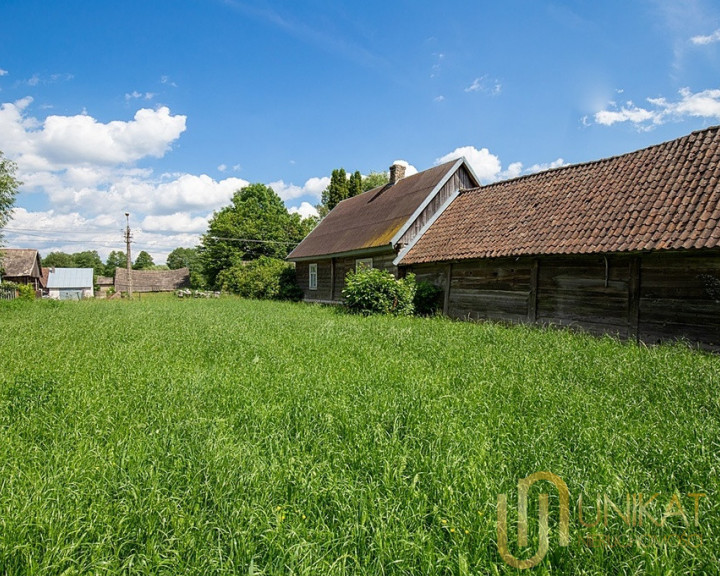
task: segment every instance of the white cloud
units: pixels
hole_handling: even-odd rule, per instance
[[[499,158],[495,155],[491,154],[487,148],[478,149],[473,146],[466,146],[457,148],[453,151],[437,159],[435,163],[440,164],[464,157],[468,162],[479,179],[487,182],[497,180],[501,171],[501,163]]]
[[[501,94],[502,89],[502,85],[498,79],[490,79],[487,74],[481,77],[475,78],[471,85],[464,89],[465,93],[476,92],[481,92],[493,95]]]
[[[509,179],[518,177],[522,174],[523,170],[523,166],[522,162],[514,162],[509,165],[507,169],[501,173],[500,178],[503,179]]]
[[[142,109],[137,111],[132,121],[114,121],[104,124],[87,115],[65,116],[48,116],[44,121],[42,130],[31,134],[36,147],[44,156],[62,164],[90,163],[95,164],[123,164],[133,162],[148,156],[160,158],[170,149],[171,145],[185,130],[186,117],[181,115],[172,116],[168,107],[161,107],[156,110]]]
[[[691,42],[696,45],[706,45],[717,42],[720,42],[720,28],[709,35],[701,35],[695,36],[691,38]]]
[[[672,120],[680,120],[686,117],[695,117],[720,119],[720,89],[711,89],[700,92],[694,93],[688,88],[684,88],[679,91],[680,99],[672,103],[664,98],[648,98],[647,102],[651,105],[647,108],[638,107],[629,101],[618,109],[614,103],[610,103],[610,108],[597,112],[594,117],[598,124],[609,126],[617,123],[628,122],[634,124],[641,129],[649,129],[656,125],[660,125]]]
[[[549,163],[538,163],[534,164],[529,168],[525,170],[525,174],[535,173],[564,166],[567,164],[562,157],[555,160]]]
[[[298,208],[294,206],[288,209],[291,214],[297,213],[303,218],[318,216],[318,212],[314,206],[308,202],[302,202]]]
[[[0,77],[4,76],[8,74],[8,71],[4,70],[5,69],[0,69]]]
[[[142,231],[155,232],[179,232],[200,234],[205,232],[208,226],[209,216],[203,217],[192,217],[187,213],[179,212],[171,215],[157,216],[148,216],[144,218],[141,224]]]
[[[411,176],[419,172],[416,167],[410,164],[404,160],[396,160],[391,164],[397,164],[401,165],[405,167],[405,177]]]
[[[562,157],[550,163],[537,163],[524,170],[522,162],[511,162],[505,170],[502,169],[502,164],[498,156],[493,154],[486,148],[478,149],[472,146],[464,146],[456,149],[452,152],[436,159],[435,164],[440,164],[464,157],[480,180],[484,184],[513,178],[566,165]]]
[[[298,186],[291,183],[287,184],[282,180],[275,181],[268,184],[278,195],[284,201],[295,199],[304,196],[310,196],[314,198],[320,199],[323,191],[330,183],[330,178],[326,177],[320,178],[314,177],[307,180],[303,186]]]
[[[221,172],[225,172],[227,169],[227,165],[223,164],[221,164],[216,168]]]
[[[125,96],[126,102],[135,99],[140,99],[151,100],[157,94],[150,92],[145,92],[144,94],[137,91],[133,91],[132,93],[126,93]]]
[[[443,102],[445,99],[446,98],[442,95],[439,95],[432,100],[435,102]]]
[[[629,121],[633,123],[641,123],[655,118],[655,114],[649,110],[637,107],[629,100],[626,105],[617,110],[602,110],[595,114],[595,119],[597,123],[608,126],[616,123]]]

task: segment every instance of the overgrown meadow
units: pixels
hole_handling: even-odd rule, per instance
[[[526,574],[714,574],[720,563],[720,358],[679,345],[650,348],[556,331],[429,319],[348,316],[330,308],[235,299],[187,300],[145,299],[136,301],[6,303],[0,306],[0,574],[516,574],[497,553],[497,494],[508,494],[510,554],[529,559],[538,547],[538,493],[550,494],[550,552]],[[558,545],[558,490],[543,481],[531,490],[529,546],[520,549],[516,539],[518,480],[540,470],[560,475],[570,490],[570,544]]]

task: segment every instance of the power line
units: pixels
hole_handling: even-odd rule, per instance
[[[57,234],[51,235],[47,233],[39,234],[35,234],[35,232],[43,232],[43,229],[21,228],[5,228],[4,231],[21,235],[26,235],[45,239],[49,241],[58,241],[74,243],[86,243],[90,242],[111,245],[115,245],[121,243],[105,240],[78,240],[64,239],[61,235],[67,233],[66,231],[60,231],[56,230]],[[242,238],[223,237],[215,236],[206,236],[207,239],[213,240],[254,243],[279,244],[293,246],[297,245],[297,242],[289,241]],[[96,234],[96,232],[83,232],[73,231],[74,234]]]

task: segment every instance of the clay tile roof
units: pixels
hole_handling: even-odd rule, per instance
[[[349,252],[364,249],[388,246],[394,236],[408,220],[425,199],[458,161],[452,161],[401,179],[396,184],[380,187],[340,202],[287,257],[291,260]]]
[[[427,230],[402,259],[402,264],[507,256],[590,253],[713,248],[720,247],[720,237],[717,226],[720,204],[720,127],[716,126],[675,140],[623,155],[588,163],[568,166],[464,191]]]

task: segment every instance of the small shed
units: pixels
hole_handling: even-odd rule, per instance
[[[4,269],[3,277],[3,281],[21,284],[32,285],[36,291],[40,290],[42,285],[42,271],[41,260],[38,251],[34,249],[8,249],[0,249],[0,268]]]
[[[58,300],[79,300],[85,298],[90,298],[94,296],[93,281],[93,268],[51,268],[48,277],[47,286],[49,297]]]
[[[107,295],[110,291],[111,288],[114,289],[114,277],[110,276],[98,276],[96,280],[96,284],[98,289],[98,296]]]

